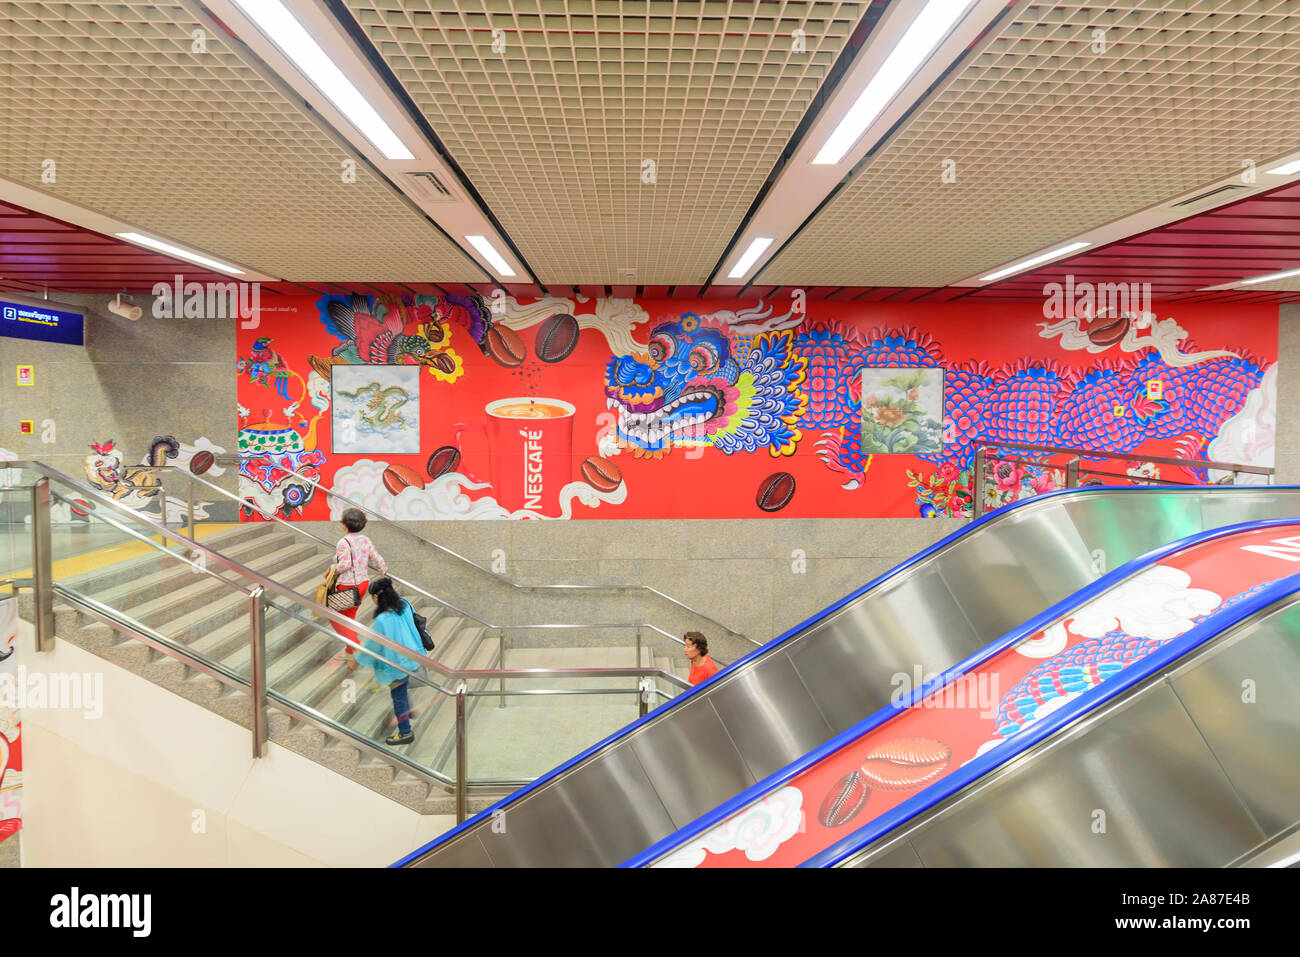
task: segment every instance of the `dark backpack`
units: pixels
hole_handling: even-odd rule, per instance
[[[420,637],[423,646],[426,652],[434,651],[435,645],[427,630],[427,620],[416,612],[411,605],[412,618],[416,629]]]

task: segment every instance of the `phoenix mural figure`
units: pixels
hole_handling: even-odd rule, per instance
[[[971,468],[979,444],[1009,442],[1126,453],[1149,440],[1180,437],[1177,448],[1184,459],[1203,458],[1211,440],[1260,384],[1268,365],[1248,354],[1224,351],[1196,354],[1190,341],[1180,342],[1186,353],[1160,342],[1121,359],[1100,359],[1081,371],[1044,359],[1021,359],[993,368],[982,362],[949,363],[933,337],[909,327],[880,326],[865,333],[833,321],[811,324],[792,312],[779,316],[761,302],[754,308],[701,315],[691,313],[651,328],[647,351],[610,357],[604,383],[608,407],[617,412],[617,436],[637,457],[659,457],[675,447],[710,446],[728,454],[766,449],[774,456],[791,455],[809,432],[825,466],[844,477],[843,488],[860,488],[872,458],[862,452],[861,429],[864,409],[860,374],[864,368],[940,368],[944,375],[944,440],[939,452],[919,454],[949,478]],[[1153,398],[1148,382],[1161,380],[1160,398]],[[886,415],[889,411],[868,403],[867,414]]]

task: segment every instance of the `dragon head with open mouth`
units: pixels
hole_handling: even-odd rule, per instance
[[[731,452],[770,446],[777,455],[792,451],[800,435],[794,426],[806,403],[801,386],[806,364],[791,353],[792,338],[787,331],[737,339],[723,323],[704,321],[690,312],[677,321],[662,323],[651,329],[647,352],[611,357],[607,365],[605,389],[608,407],[618,413],[617,436],[639,456],[660,456],[675,446],[712,446]]]

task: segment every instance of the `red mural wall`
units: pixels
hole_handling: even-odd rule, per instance
[[[982,442],[1011,442],[1271,465],[1275,424],[1277,305],[1161,305],[1138,317],[1046,318],[1040,304],[807,303],[806,315],[788,301],[499,299],[452,295],[391,299],[340,296],[287,298],[238,335],[240,485],[248,519],[267,512],[311,520],[339,513],[302,475],[390,516],[403,519],[860,517],[964,515],[971,509],[974,449]],[[1052,470],[1012,463],[990,478],[991,505],[1048,489],[1059,479]],[[1207,480],[1204,472],[1165,467],[1164,479]],[[1145,481],[1150,468],[1111,481]]]

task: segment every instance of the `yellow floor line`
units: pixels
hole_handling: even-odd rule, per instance
[[[158,550],[140,541],[132,540],[55,561],[51,564],[55,581],[142,556]],[[238,523],[209,523],[198,526],[197,535],[199,539],[238,527]],[[14,574],[15,579],[31,577],[32,570],[28,568]],[[150,541],[161,545],[162,535],[150,536]],[[177,532],[188,537],[188,528],[178,528]],[[7,587],[1,593],[8,593]]]

